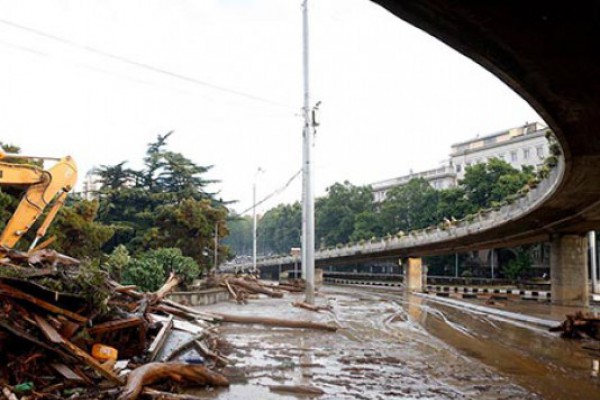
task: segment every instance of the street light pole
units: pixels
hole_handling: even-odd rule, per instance
[[[302,267],[303,277],[306,283],[305,301],[309,304],[314,304],[314,196],[313,189],[314,185],[312,177],[313,173],[312,151],[313,129],[314,127],[310,107],[309,74],[309,47],[308,0],[304,0],[302,5],[303,9],[303,61],[304,95],[303,114],[304,118],[303,139],[303,199],[302,203],[303,207],[302,246]]]
[[[254,174],[253,187],[253,273],[255,273],[257,269],[257,224],[256,203],[256,185],[257,175],[263,171],[260,166]]]

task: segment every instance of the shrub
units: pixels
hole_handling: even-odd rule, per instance
[[[139,258],[130,260],[123,270],[122,277],[123,284],[134,284],[146,291],[154,291],[159,289],[166,280],[171,272],[175,273],[181,280],[181,283],[185,285],[189,284],[200,275],[201,269],[195,261],[190,257],[183,256],[181,250],[176,248],[161,248],[142,254]]]
[[[509,261],[506,266],[502,267],[502,272],[505,276],[507,278],[513,281],[525,277],[528,273],[531,266],[532,262],[530,255],[524,251],[520,251],[517,255],[516,259]]]
[[[150,258],[144,258],[140,259],[132,259],[126,266],[122,275],[122,283],[126,285],[137,285],[141,290],[150,292],[158,290],[165,281],[165,271],[162,265],[156,259]]]
[[[112,278],[120,282],[123,271],[127,264],[131,261],[131,257],[127,249],[124,245],[118,245],[108,257],[104,265],[106,269],[109,273]]]

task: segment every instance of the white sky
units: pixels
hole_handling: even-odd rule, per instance
[[[54,156],[70,154],[78,161],[81,177],[93,166],[129,160],[134,168],[140,164],[146,145],[158,135],[175,129],[170,145],[201,165],[216,165],[208,177],[222,180],[212,188],[228,200],[240,200],[233,208],[239,211],[251,206],[253,176],[259,166],[267,171],[258,177],[258,199],[280,187],[301,167],[301,125],[298,114],[302,104],[301,35],[301,0],[0,0],[0,140],[20,145],[25,153]],[[448,155],[452,143],[541,119],[527,104],[491,74],[458,53],[367,0],[311,0],[311,99],[322,101],[322,115],[315,148],[317,196],[337,180],[364,184],[438,166]],[[268,100],[257,101],[163,74],[85,50],[85,46],[203,82]],[[301,184],[298,178],[290,188],[264,205],[263,211],[281,202],[300,200]],[[20,29],[11,22],[80,44],[81,48]]]

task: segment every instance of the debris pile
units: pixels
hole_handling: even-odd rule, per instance
[[[241,275],[238,276],[230,274],[220,274],[212,276],[208,284],[212,286],[218,286],[226,288],[229,292],[232,299],[233,299],[239,304],[246,304],[250,298],[254,298],[259,294],[263,294],[273,298],[282,298],[284,294],[280,285],[269,284],[262,282],[254,276],[249,274]]]
[[[228,359],[219,354],[214,324],[219,318],[170,301],[165,297],[180,281],[172,275],[156,293],[139,293],[134,286],[123,286],[109,279],[106,273],[91,263],[84,262],[47,250],[25,253],[4,249],[0,258],[0,386],[3,396],[12,400],[41,399],[112,399],[131,400],[139,397],[155,399],[194,399],[194,396],[177,394],[183,384],[225,386],[229,384],[227,379],[217,371],[230,363]],[[259,286],[249,281],[246,287]],[[234,283],[239,288],[245,287]]]
[[[580,312],[573,314],[567,315],[565,321],[560,325],[556,327],[550,328],[550,332],[561,332],[561,336],[565,338],[580,339],[588,338],[600,340],[600,317],[592,314]]]

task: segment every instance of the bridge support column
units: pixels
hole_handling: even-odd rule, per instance
[[[408,258],[408,260],[405,274],[405,278],[406,286],[409,292],[423,292],[424,284],[426,280],[426,268],[422,264],[422,258]]]
[[[573,235],[558,235],[551,240],[551,256],[550,260],[551,274],[551,293],[552,303],[560,305],[575,306],[583,307],[589,305],[588,268],[588,244],[585,236]]]

